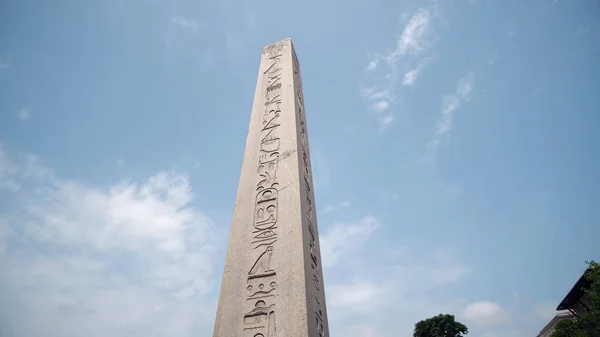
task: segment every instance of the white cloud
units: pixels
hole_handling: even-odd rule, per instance
[[[19,111],[18,116],[19,119],[24,121],[29,119],[30,117],[30,110],[27,108],[23,108]]]
[[[0,197],[11,201],[9,211],[0,215],[0,289],[0,296],[3,300],[0,315],[6,319],[14,335],[34,337],[47,335],[48,330],[56,335],[117,336],[143,335],[164,336],[190,336],[198,326],[198,320],[208,328],[212,323],[214,305],[200,306],[196,303],[208,303],[207,293],[214,289],[213,258],[215,253],[214,226],[211,219],[191,206],[193,196],[187,175],[175,172],[160,172],[141,183],[126,180],[105,188],[90,186],[77,181],[61,179],[32,156],[8,156],[3,150],[0,154],[0,186],[11,181],[20,184],[20,189],[0,190]],[[31,317],[36,317],[36,325],[25,324]]]
[[[464,103],[470,100],[474,85],[474,72],[469,72],[459,80],[456,90],[453,94],[445,95],[442,100],[441,114],[436,123],[436,127],[434,139],[427,143],[428,154],[431,158],[435,156],[444,138],[448,136],[454,125],[454,115],[456,110]]]
[[[397,52],[401,55],[408,53],[417,53],[423,51],[424,47],[424,41],[430,25],[430,14],[428,10],[424,9],[419,9],[411,18],[405,27],[399,40],[397,46]]]
[[[541,303],[537,303],[533,308],[534,314],[539,318],[543,320],[551,320],[557,313],[556,309],[559,303],[555,302],[543,302]]]
[[[390,107],[390,102],[386,100],[382,100],[376,102],[371,105],[371,110],[377,114],[380,114],[386,110]]]
[[[378,61],[376,60],[372,60],[367,64],[366,69],[368,71],[372,71],[376,70]]]
[[[9,158],[1,143],[0,146],[0,193],[4,189],[11,191],[15,191],[19,189],[20,185],[15,178],[15,174],[18,172],[18,168]]]
[[[369,311],[375,309],[379,301],[383,300],[380,297],[385,295],[385,289],[376,284],[368,283],[358,283],[354,284],[335,284],[328,288],[328,305],[334,309],[337,307],[353,307],[358,309],[358,311]]]
[[[455,95],[447,95],[443,97],[442,102],[441,116],[437,123],[436,130],[436,136],[442,136],[451,131],[453,127],[453,115],[454,111],[460,107],[461,102],[459,98]]]
[[[482,335],[482,337],[500,337],[500,335],[496,333],[492,332],[487,332]]]
[[[373,113],[378,124],[380,133],[388,129],[395,120],[394,112],[390,112],[385,116],[380,115],[391,108],[396,101],[396,90],[399,82],[406,86],[413,86],[431,58],[428,52],[434,47],[436,40],[432,26],[433,12],[436,5],[429,8],[420,8],[411,15],[404,17],[407,21],[395,43],[394,49],[385,53],[371,53],[365,69],[370,78],[367,85],[363,85],[363,95],[367,103],[369,111]]]
[[[503,322],[507,319],[507,315],[505,311],[497,304],[493,302],[485,301],[469,303],[464,310],[464,315],[467,319],[476,324],[487,325],[498,324]]]
[[[469,273],[469,269],[453,260],[448,252],[444,252],[446,260],[437,260],[432,252],[436,249],[417,249],[412,254],[408,248],[403,255],[382,253],[382,249],[375,249],[379,244],[372,243],[369,250],[375,260],[351,258],[343,258],[350,262],[351,272],[336,269],[335,273],[326,270],[326,279],[330,280],[333,275],[344,275],[338,282],[329,282],[326,287],[331,329],[342,335],[360,336],[355,332],[368,331],[377,336],[410,336],[416,322],[440,313],[458,314],[466,303],[452,296],[451,292],[445,292],[441,289],[464,280]],[[386,324],[391,320],[395,321],[393,325]]]
[[[403,83],[405,85],[411,86],[415,83],[420,71],[421,67],[419,65],[419,67],[412,69],[405,73]]]
[[[381,333],[377,327],[368,324],[364,324],[366,325],[352,327],[352,333],[347,333],[343,334],[346,336],[357,337],[384,337],[385,335]]]
[[[386,114],[388,115],[379,116],[377,119],[379,126],[379,133],[381,134],[385,133],[388,129],[388,128],[395,120],[395,116],[392,114]]]
[[[420,8],[413,14],[404,28],[401,35],[396,42],[396,48],[391,52],[385,55],[384,58],[392,69],[397,69],[399,58],[406,55],[414,55],[422,53],[433,47],[435,41],[431,27],[431,17],[430,10],[425,8]]]
[[[395,99],[395,96],[391,88],[382,88],[378,90],[375,86],[370,88],[363,88],[362,91],[363,96],[369,103],[369,110],[377,116],[377,119],[381,118],[381,114],[390,108],[392,103]]]
[[[466,76],[460,79],[460,80],[457,87],[456,94],[461,100],[465,101],[469,101],[471,97],[471,93],[473,88],[474,73],[472,72],[468,72]]]
[[[175,15],[171,16],[170,21],[174,24],[182,28],[191,32],[195,35],[198,33],[201,26],[201,23],[197,20],[193,19],[189,19],[178,15]]]
[[[323,188],[331,183],[331,176],[329,167],[328,160],[326,160],[327,156],[323,154],[323,152],[318,146],[314,146],[311,155],[312,159],[313,171],[313,182],[317,190]]]
[[[339,263],[341,257],[355,251],[358,245],[365,242],[373,232],[380,227],[380,221],[375,217],[371,216],[367,216],[357,222],[348,224],[342,223],[336,223],[320,238],[321,251],[323,263],[325,267],[330,267]]]
[[[350,202],[346,201],[335,204],[331,204],[326,206],[323,211],[324,214],[333,212],[337,212],[350,206],[351,205]]]
[[[393,93],[391,93],[389,89],[383,89],[385,90],[377,91],[370,91],[367,96],[368,99],[378,101],[382,100],[387,104],[388,102],[393,100]],[[376,104],[379,102],[375,103]]]

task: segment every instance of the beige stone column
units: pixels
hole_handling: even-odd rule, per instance
[[[310,157],[299,64],[291,40],[286,39],[265,47],[262,54],[230,236],[213,337],[318,337],[329,336],[325,299]]]

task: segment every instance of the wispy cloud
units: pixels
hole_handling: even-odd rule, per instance
[[[377,66],[377,61],[373,60],[372,59],[367,65],[365,69],[367,71],[372,71],[376,70]]]
[[[533,313],[539,318],[543,320],[550,320],[556,313],[556,308],[559,303],[557,302],[542,302],[534,305],[533,309]]]
[[[427,144],[429,159],[437,154],[437,152],[441,143],[450,133],[454,126],[454,115],[456,111],[461,105],[470,100],[474,85],[474,74],[471,70],[464,77],[459,80],[456,90],[453,94],[445,95],[442,100],[441,114],[437,121],[434,139]]]
[[[380,222],[375,216],[367,216],[355,223],[337,223],[321,237],[321,251],[323,258],[323,263],[326,267],[330,267],[339,263],[342,256],[356,251],[359,244],[365,242],[374,231],[380,228]]]
[[[194,35],[198,33],[201,26],[201,25],[200,21],[193,19],[186,18],[182,16],[177,15],[173,15],[172,17],[171,15],[170,21],[174,24],[180,27],[193,33]]]
[[[416,54],[423,51],[427,41],[425,38],[430,26],[430,19],[431,19],[429,10],[421,8],[411,17],[408,23],[405,27],[400,38],[397,42],[397,48],[390,56],[392,62],[397,57],[408,53]]]
[[[315,145],[311,154],[312,159],[314,183],[317,189],[324,188],[331,183],[331,176],[329,164],[328,157],[322,150],[319,146]]]
[[[482,301],[478,302],[469,303],[464,310],[464,315],[467,319],[473,323],[483,325],[489,325],[498,324],[504,322],[508,318],[506,312],[497,304],[493,302],[487,301]]]
[[[218,53],[212,49],[215,47],[200,42],[199,37],[208,33],[207,29],[209,26],[199,20],[188,18],[178,15],[174,15],[169,18],[169,23],[163,32],[162,40],[167,50],[174,55],[189,60],[198,64],[202,72],[207,72],[215,68],[218,62],[218,58],[214,55]]]
[[[378,303],[382,301],[385,294],[385,288],[378,284],[366,282],[355,282],[357,283],[341,284],[335,284],[328,288],[328,296],[330,299],[328,304],[333,308],[342,307],[350,307],[357,308],[357,311],[370,311],[377,308]]]
[[[0,144],[0,193],[4,188],[12,192],[19,190],[20,184],[15,176],[18,172],[18,166],[16,166],[8,156],[2,144]],[[0,247],[3,246],[2,242],[2,238],[0,236]],[[1,257],[2,250],[0,250],[0,255]],[[0,223],[0,227],[2,226]]]
[[[22,108],[19,112],[17,116],[20,120],[24,121],[29,119],[30,117],[30,112],[29,108]]]
[[[9,67],[10,66],[10,62],[9,62],[5,60],[0,60],[0,69],[5,69]]]
[[[405,73],[403,83],[404,85],[413,86],[416,81],[420,71],[423,66],[421,65],[420,65],[415,68],[410,70]]]
[[[377,117],[377,121],[379,125],[379,133],[382,134],[386,132],[391,125],[395,120],[395,115],[391,113],[388,114],[380,116]]]
[[[395,42],[395,48],[385,53],[369,53],[370,59],[365,67],[365,71],[368,79],[361,89],[363,97],[367,103],[369,111],[374,115],[379,127],[380,134],[384,132],[395,120],[395,114],[390,111],[396,102],[398,85],[413,86],[417,81],[419,76],[427,65],[431,58],[429,54],[436,42],[436,36],[432,27],[434,15],[431,13],[437,11],[436,5],[428,8],[420,8],[411,15],[406,15],[404,27]]]
[[[226,22],[235,22],[236,24],[224,26],[219,25],[219,30],[224,36],[226,57],[229,61],[229,65],[234,67],[241,63],[243,59],[247,56],[249,46],[256,37],[257,30],[266,22],[260,18],[264,13],[259,10],[259,6],[247,6],[243,5],[239,6],[238,10],[232,11],[229,5],[225,5],[222,19]]]
[[[500,51],[497,49],[496,49],[493,54],[488,60],[488,64],[491,66],[494,66],[497,62],[499,57]]]
[[[323,211],[324,214],[333,212],[337,212],[346,208],[350,206],[351,205],[350,202],[346,201],[335,204],[331,204],[326,206]]]
[[[410,335],[415,323],[420,320],[442,312],[458,314],[467,303],[451,296],[439,296],[438,289],[463,281],[471,270],[444,251],[444,259],[437,259],[435,249],[427,250],[427,254],[423,254],[422,247],[418,249],[402,249],[404,254],[400,255],[395,252],[399,249],[395,242],[392,254],[385,254],[387,247],[367,242],[371,239],[372,227],[364,226],[364,220],[361,229],[355,232],[362,234],[362,243],[358,244],[354,239],[347,246],[360,246],[364,244],[369,249],[351,256],[345,254],[342,259],[350,269],[342,269],[340,263],[330,267],[336,268],[334,273],[326,269],[326,277],[343,273],[343,278],[329,283],[327,289],[331,328],[340,334],[356,336],[359,330],[363,336],[387,336]],[[391,327],[378,322],[394,319],[395,324]],[[332,237],[340,233],[328,232],[326,238]],[[377,259],[378,263],[369,260],[368,255]],[[399,305],[399,303],[411,303],[411,305]]]

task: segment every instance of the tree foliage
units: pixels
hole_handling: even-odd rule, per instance
[[[590,288],[583,291],[589,296],[589,297],[594,310],[575,319],[565,320],[559,321],[556,326],[552,337],[600,337],[600,265],[594,261],[586,262],[589,266],[584,275],[586,279],[590,284]]]
[[[462,337],[468,334],[468,328],[462,323],[455,321],[455,317],[453,315],[445,314],[440,314],[438,315],[421,321],[416,324],[413,336],[416,337]]]

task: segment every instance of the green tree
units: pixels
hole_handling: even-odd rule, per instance
[[[454,315],[445,314],[441,314],[421,321],[416,324],[413,336],[416,337],[462,337],[468,334],[468,328],[462,323],[455,321]]]
[[[600,265],[594,261],[586,262],[589,266],[584,275],[586,279],[590,284],[589,289],[584,290],[589,297],[594,310],[575,319],[569,320],[563,320],[558,322],[552,337],[600,337]]]

